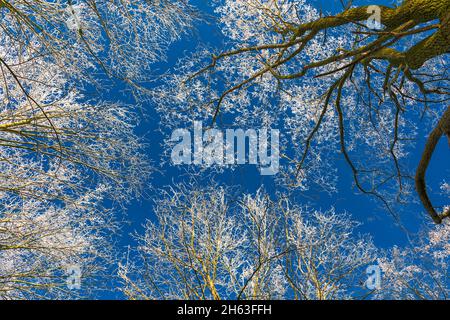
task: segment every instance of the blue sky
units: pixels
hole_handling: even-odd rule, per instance
[[[338,193],[332,196],[314,191],[297,195],[298,201],[311,205],[315,208],[325,210],[333,206],[339,211],[346,211],[352,214],[355,219],[363,223],[360,232],[371,234],[377,246],[387,248],[396,245],[402,246],[407,244],[407,239],[404,232],[395,224],[391,216],[372,198],[362,195],[356,195],[352,186],[353,181],[349,167],[342,159],[338,159],[335,164],[338,169]],[[153,163],[158,169],[149,180],[146,189],[147,197],[133,200],[127,207],[127,214],[126,219],[131,223],[124,226],[118,240],[119,250],[126,252],[127,246],[135,246],[135,242],[129,233],[134,232],[142,233],[145,220],[154,218],[153,207],[153,198],[157,197],[158,190],[183,179],[179,175],[184,171],[170,165],[160,166],[161,160],[165,160],[162,145],[164,136],[159,130],[159,117],[151,104],[147,104],[142,107],[147,118],[143,120],[137,132],[147,137],[149,145],[145,150]],[[170,47],[167,61],[154,65],[153,72],[162,73],[170,69],[186,52],[190,52],[196,48],[198,44],[205,43],[221,48],[223,39],[217,26],[212,19],[211,24],[201,23],[197,24],[197,29]],[[271,193],[276,192],[273,177],[262,177],[254,166],[242,166],[235,171],[226,171],[222,175],[217,175],[215,181],[220,184],[237,186],[244,192],[253,192],[263,185],[265,189]],[[436,191],[445,177],[449,177],[448,159],[450,159],[450,150],[444,138],[439,145],[437,152],[434,156],[428,174],[429,185]],[[400,213],[406,227],[413,232],[430,220],[419,204],[412,204],[403,207]],[[323,12],[332,13],[339,12],[342,8],[339,0],[308,0]],[[416,167],[424,144],[427,133],[420,129],[419,122],[420,139],[417,143],[417,148],[411,160],[411,166]],[[105,98],[130,103],[132,99],[122,93],[120,85],[112,91],[107,92]],[[215,17],[209,1],[196,1],[198,9]],[[393,1],[380,0],[376,1],[356,0],[354,5],[373,4],[382,4],[391,5]],[[102,298],[120,298],[120,294],[110,292]],[[436,198],[437,204],[442,204],[442,199]],[[311,197],[315,199],[314,203],[310,201]]]

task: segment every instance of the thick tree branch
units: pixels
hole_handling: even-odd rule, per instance
[[[416,189],[423,205],[435,223],[442,224],[442,220],[450,216],[450,209],[440,214],[438,214],[432,204],[427,194],[425,178],[426,172],[435,149],[441,137],[445,134],[450,140],[450,106],[449,106],[435,128],[431,133],[428,139],[417,170],[415,179],[416,183]]]

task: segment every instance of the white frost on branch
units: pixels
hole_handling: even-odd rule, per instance
[[[262,190],[253,195],[232,196],[231,190],[219,187],[197,188],[191,185],[182,185],[163,194],[156,204],[156,221],[147,221],[144,235],[138,235],[139,246],[131,251],[129,257],[119,266],[119,274],[124,284],[123,293],[133,299],[333,299],[349,298],[364,276],[363,269],[374,260],[376,251],[370,237],[359,237],[354,233],[358,225],[346,214],[339,214],[332,210],[321,212],[298,206],[285,199],[274,201]]]

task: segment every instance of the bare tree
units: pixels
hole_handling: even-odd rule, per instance
[[[440,225],[433,228],[427,227],[418,234],[410,246],[404,247],[395,247],[387,251],[378,259],[378,263],[383,273],[381,287],[374,293],[376,298],[381,299],[426,300],[445,300],[449,299],[450,293],[450,225],[447,220]],[[450,195],[450,189],[445,181],[441,186],[443,196]]]
[[[358,237],[354,232],[357,225],[347,214],[338,214],[331,210],[327,212],[319,212],[296,206],[285,199],[274,202],[261,190],[255,196],[247,195],[234,199],[230,197],[231,192],[220,187],[198,188],[189,185],[170,190],[156,204],[157,220],[146,223],[144,236],[137,236],[140,243],[136,251],[132,250],[124,263],[120,265],[119,274],[124,283],[123,292],[131,299],[330,299],[349,298],[358,285],[363,268],[375,259],[375,248],[369,238]]]
[[[381,288],[376,293],[377,298],[382,299],[425,300],[445,300],[449,299],[450,291],[450,277],[449,262],[450,254],[449,241],[450,239],[449,224],[446,222],[434,229],[420,234],[420,240],[413,246],[403,248],[395,247],[388,252],[384,258],[379,259],[379,264],[383,273],[382,284]]]
[[[142,180],[148,173],[148,165],[139,150],[142,142],[133,132],[133,128],[139,121],[131,107],[108,101],[88,98],[79,93],[85,83],[92,85],[98,72],[102,69],[108,77],[124,80],[131,88],[138,89],[140,81],[148,81],[149,68],[152,63],[164,57],[163,53],[168,44],[177,38],[193,18],[193,12],[187,3],[180,1],[140,1],[138,5],[128,1],[15,1],[0,1],[0,70],[1,74],[0,97],[2,104],[0,111],[0,123],[2,154],[1,165],[5,166],[0,191],[14,192],[31,197],[51,197],[55,199],[67,196],[70,192],[64,189],[57,193],[33,177],[33,173],[50,175],[60,182],[65,181],[68,189],[89,189],[99,182],[98,178],[107,179],[101,183],[115,184],[115,195],[124,198],[139,187]],[[66,166],[71,166],[78,171],[78,179],[56,175]]]
[[[138,6],[128,1],[70,1],[66,3],[50,1],[0,1],[0,231],[0,298],[10,299],[25,298],[65,298],[88,292],[87,279],[99,276],[100,266],[110,266],[111,253],[108,236],[117,228],[114,214],[101,206],[106,201],[121,204],[132,196],[139,196],[143,182],[151,170],[142,151],[143,141],[133,133],[139,119],[131,106],[84,97],[80,92],[84,83],[94,80],[96,71],[103,70],[109,77],[123,80],[136,90],[140,81],[145,81],[149,65],[163,56],[163,49],[180,34],[191,16],[186,3],[165,1],[156,2],[142,1]],[[84,282],[83,291],[67,291],[65,268],[73,264],[80,268]]]
[[[140,153],[141,141],[133,132],[138,121],[130,107],[108,102],[90,102],[74,89],[64,90],[67,80],[57,66],[43,58],[31,58],[32,54],[27,47],[22,47],[22,52],[9,44],[5,38],[1,37],[2,42],[8,50],[8,62],[14,70],[7,78],[21,77],[22,82],[6,81],[1,88],[1,98],[5,105],[0,111],[0,130],[2,134],[0,139],[1,155],[0,166],[2,167],[0,191],[7,193],[11,192],[25,197],[65,199],[76,190],[88,190],[100,182],[107,184],[114,184],[118,194],[128,195],[141,184],[142,176],[146,174],[148,165]],[[22,95],[26,87],[27,95]],[[57,190],[64,185],[66,189]],[[56,183],[48,183],[53,179]]]
[[[187,58],[180,64],[173,77],[166,79],[166,85],[153,94],[168,125],[177,125],[192,118],[208,119],[214,126],[221,123],[221,115],[234,114],[234,120],[248,125],[260,123],[285,126],[292,151],[285,150],[284,157],[292,164],[285,174],[289,186],[305,189],[315,183],[331,191],[335,190],[336,171],[326,159],[334,158],[339,152],[349,165],[357,191],[377,197],[397,219],[393,205],[406,201],[415,187],[423,206],[435,223],[439,223],[450,215],[448,211],[438,212],[438,206],[433,206],[426,191],[425,174],[438,141],[443,135],[449,137],[448,78],[446,57],[450,43],[448,39],[450,2],[446,0],[408,0],[395,7],[376,5],[356,7],[349,5],[338,15],[324,16],[305,1],[230,1],[219,4],[216,9],[224,34],[229,40],[229,50],[218,52],[205,49]],[[408,155],[414,150],[419,127],[430,133],[415,175],[406,164]]]
[[[190,24],[195,16],[193,8],[186,2],[169,0],[153,1],[144,0],[136,1],[71,0],[65,1],[42,1],[2,0],[0,4],[1,12],[0,28],[4,37],[8,39],[10,45],[19,48],[26,46],[32,55],[29,59],[36,57],[45,57],[63,70],[69,78],[95,80],[93,72],[102,71],[109,77],[124,81],[135,89],[150,79],[151,64],[164,58],[167,46],[179,37]],[[0,61],[2,68],[12,72],[10,64],[3,55]]]
[[[113,102],[87,98],[80,93],[84,84],[93,85],[101,69],[108,77],[123,80],[132,88],[141,92],[140,82],[148,81],[146,75],[150,74],[150,65],[163,57],[164,49],[183,32],[183,28],[190,23],[194,14],[187,3],[175,1],[142,1],[137,5],[128,1],[13,1],[0,1],[0,70],[1,74],[0,97],[2,104],[0,111],[0,123],[2,154],[1,164],[7,167],[2,173],[1,191],[19,193],[23,196],[62,198],[71,193],[61,189],[58,194],[33,177],[34,173],[51,175],[60,182],[65,180],[67,188],[89,190],[99,182],[98,178],[107,179],[103,183],[114,183],[116,196],[124,198],[136,190],[148,172],[148,165],[139,150],[142,142],[133,132],[138,119],[131,107]],[[56,175],[65,166],[73,166],[78,172],[78,179]]]
[[[32,99],[23,95],[23,89],[17,81],[1,86],[0,98],[4,103],[0,113],[0,298],[8,299],[31,298],[65,298],[88,292],[89,279],[100,275],[101,266],[110,265],[112,256],[107,234],[117,229],[114,214],[101,207],[105,200],[120,202],[126,201],[131,195],[138,195],[144,179],[149,172],[149,166],[142,154],[141,140],[133,132],[137,120],[129,107],[115,104],[82,102],[83,97],[74,90],[66,91],[62,89],[66,80],[54,65],[36,58],[32,64],[19,66],[16,73],[33,80],[24,84]],[[66,269],[72,265],[77,266],[82,272],[84,291],[68,291]],[[10,46],[8,62],[17,59]],[[53,83],[54,87],[50,89],[48,83]]]
[[[63,299],[86,296],[95,293],[95,279],[99,280],[106,271],[104,266],[110,265],[113,257],[111,247],[107,234],[118,227],[109,211],[98,206],[105,194],[105,190],[99,188],[63,205],[59,205],[53,202],[28,198],[21,199],[10,197],[5,197],[2,192],[0,214],[0,299]]]

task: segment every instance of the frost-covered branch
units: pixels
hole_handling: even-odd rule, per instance
[[[320,212],[300,207],[284,199],[275,202],[261,190],[255,195],[244,195],[235,199],[231,197],[230,191],[219,187],[203,188],[193,188],[189,185],[183,185],[164,194],[156,206],[157,220],[147,222],[144,235],[138,237],[140,244],[119,267],[119,275],[124,283],[123,292],[131,299],[332,299],[349,298],[358,284],[363,269],[374,260],[375,249],[369,237],[357,237],[354,232],[357,225],[347,214],[338,214],[333,210]]]
[[[450,3],[446,0],[407,0],[396,7],[376,6],[351,7],[334,16],[323,16],[305,1],[226,1],[216,7],[224,35],[229,39],[228,49],[218,53],[206,48],[181,61],[174,75],[168,77],[164,86],[153,94],[167,126],[176,126],[192,119],[206,119],[214,125],[230,125],[222,122],[230,119],[245,126],[270,125],[285,128],[287,146],[282,155],[290,164],[282,178],[288,186],[305,190],[315,183],[329,191],[335,191],[336,169],[325,159],[334,158],[339,151],[350,168],[358,191],[375,196],[398,220],[395,205],[406,201],[414,189],[414,174],[405,164],[414,146],[418,127],[431,131],[448,106],[445,102],[449,94],[446,55],[449,49],[448,32]],[[371,28],[368,22],[375,9],[380,12],[378,29]]]

